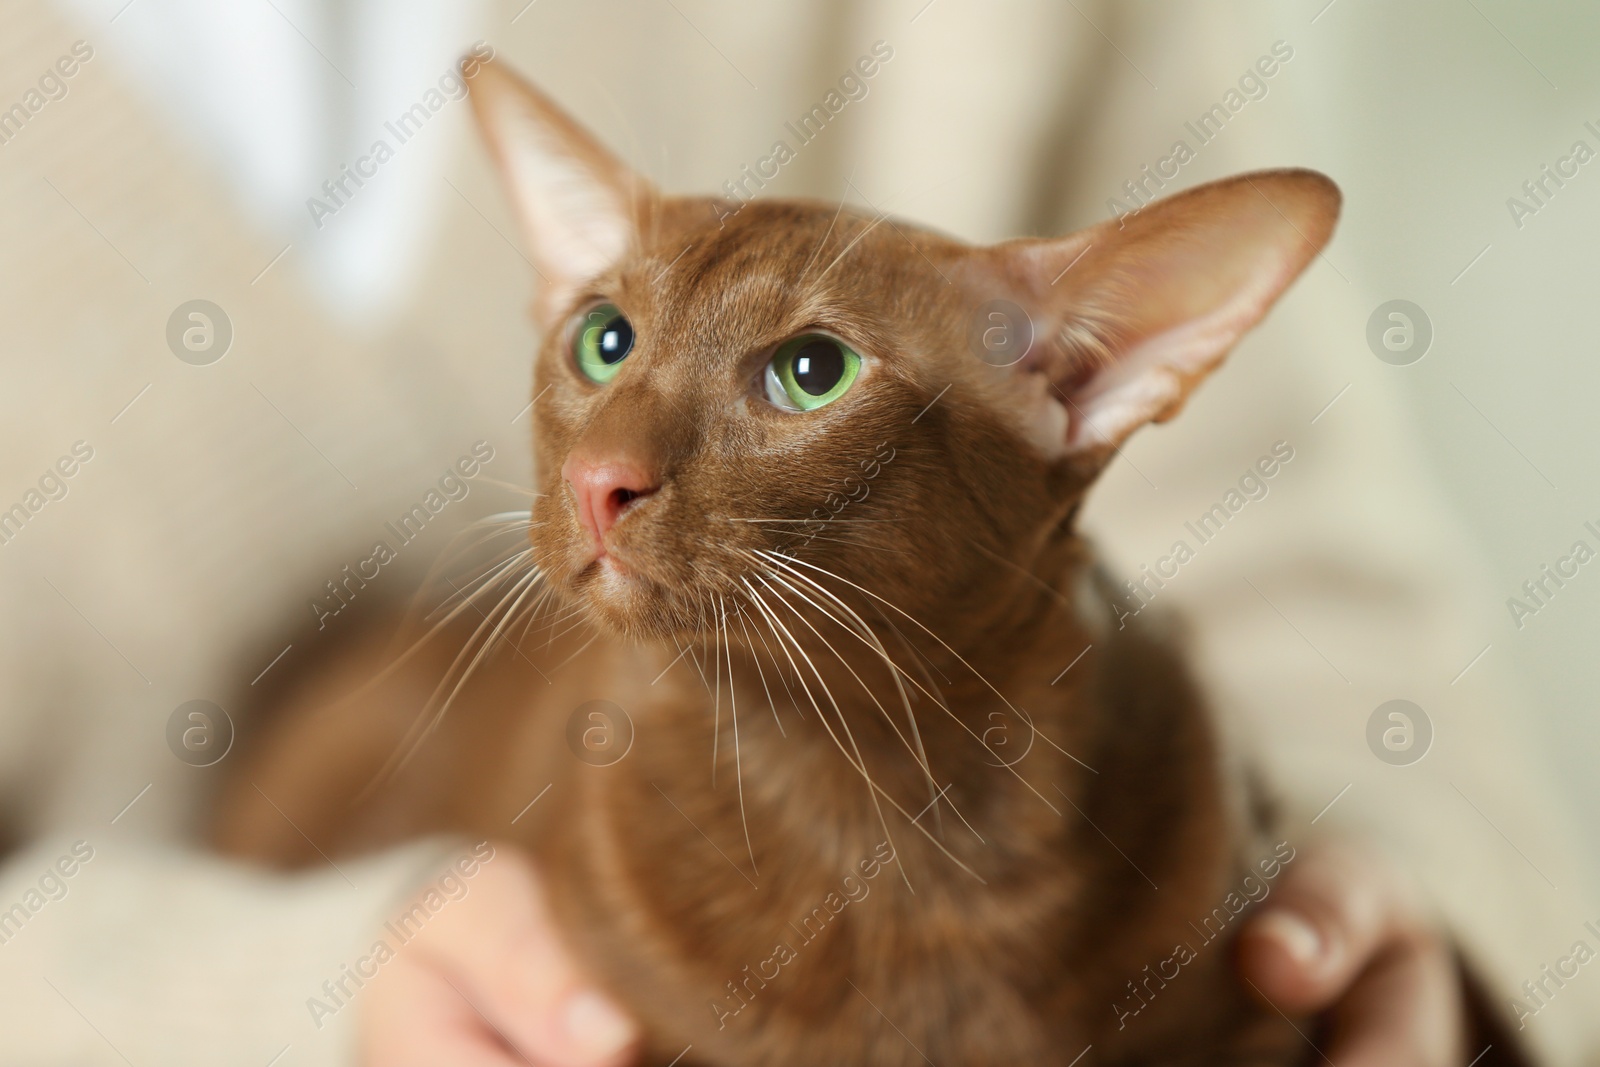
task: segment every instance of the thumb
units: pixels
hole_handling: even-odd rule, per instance
[[[1277,892],[1241,931],[1238,949],[1241,972],[1268,1000],[1291,1013],[1315,1012],[1328,1008],[1387,944],[1419,934],[1423,929],[1411,891],[1383,858],[1345,843],[1328,843],[1304,850],[1300,862],[1288,868]]]

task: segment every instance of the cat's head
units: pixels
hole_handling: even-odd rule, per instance
[[[829,202],[667,197],[616,159],[540,93],[495,64],[484,64],[471,82],[475,111],[504,178],[539,285],[533,311],[543,338],[534,374],[537,490],[532,538],[536,557],[558,593],[619,633],[660,637],[704,633],[778,565],[859,585],[921,619],[964,601],[1001,559],[1025,561],[1062,536],[1088,483],[1136,427],[1168,419],[1329,239],[1340,198],[1329,179],[1308,171],[1266,171],[1206,185],[1072,235],[974,247],[893,218]]]

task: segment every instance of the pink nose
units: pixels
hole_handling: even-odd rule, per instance
[[[633,463],[614,461],[594,462],[574,455],[568,457],[562,472],[564,478],[571,486],[574,493],[579,521],[589,533],[598,552],[604,554],[604,537],[620,518],[625,510],[640,499],[657,491],[659,485],[654,476]]]

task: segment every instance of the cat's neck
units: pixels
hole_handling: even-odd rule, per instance
[[[1066,795],[1077,795],[1102,720],[1092,709],[1094,664],[1086,662],[1094,621],[1081,618],[1081,567],[1057,554],[1044,565],[1000,567],[937,618],[913,618],[887,601],[841,591],[836,601],[774,582],[762,602],[718,623],[725,641],[703,645],[687,668],[702,693],[674,730],[699,716],[698,734],[714,751],[716,790],[749,809],[768,805],[774,818],[793,818],[795,831],[827,834],[879,818],[878,808],[896,807],[907,816],[949,821],[954,807],[982,838],[1021,804],[1058,815]],[[708,763],[696,760],[686,765],[666,764],[690,788],[709,788]]]

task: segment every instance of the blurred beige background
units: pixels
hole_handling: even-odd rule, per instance
[[[1306,822],[1337,795],[1328,820],[1383,832],[1493,960],[1494,980],[1510,990],[1565,948],[1596,904],[1586,892],[1600,814],[1597,627],[1600,564],[1587,566],[1519,629],[1505,603],[1600,522],[1591,310],[1600,217],[1600,161],[1583,166],[1518,226],[1505,203],[1583,140],[1600,153],[1599,11],[1591,5],[1476,0],[1398,5],[1362,0],[1212,5],[946,0],[740,4],[710,0],[464,4],[301,1],[222,8],[174,0],[79,0],[41,9],[6,0],[0,109],[20,100],[81,39],[94,54],[1,148],[0,509],[18,501],[79,440],[95,455],[0,551],[0,799],[22,830],[92,824],[118,834],[182,836],[212,776],[174,761],[163,736],[174,707],[199,697],[237,708],[263,670],[289,669],[314,635],[311,601],[478,439],[497,449],[485,477],[525,485],[532,274],[462,101],[451,99],[320,229],[306,206],[475,41],[484,39],[668,191],[711,192],[761,158],[876,40],[895,57],[761,195],[843,197],[981,241],[1088,226],[1178,139],[1280,41],[1293,54],[1167,184],[1168,191],[1252,167],[1303,165],[1326,171],[1345,191],[1345,219],[1325,255],[1177,422],[1138,436],[1103,484],[1087,521],[1123,577],[1154,560],[1277,439],[1292,443],[1297,459],[1162,596],[1190,617],[1208,680]],[[484,479],[383,574],[372,595],[406,595],[455,527],[520,501]],[[1433,723],[1433,751],[1407,768],[1377,760],[1364,736],[1373,709],[1394,697],[1417,701]],[[234,339],[221,361],[197,367],[176,359],[165,337],[174,308],[199,297],[225,309]],[[1406,367],[1381,362],[1367,344],[1368,317],[1395,298],[1421,306],[1434,332],[1426,357]],[[1600,978],[1538,1020],[1553,1048],[1600,997]]]

